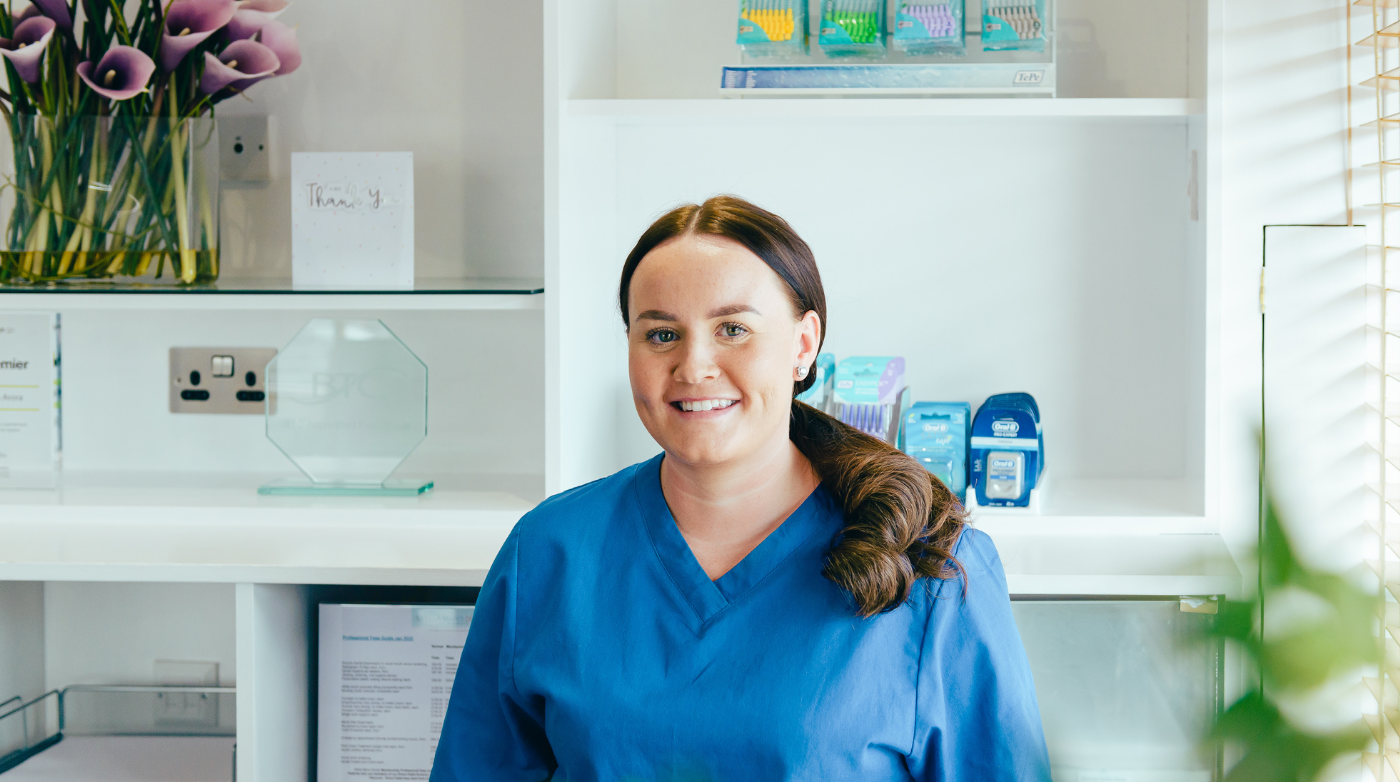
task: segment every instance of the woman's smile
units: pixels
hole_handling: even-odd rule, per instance
[[[732,409],[739,404],[739,400],[719,398],[689,398],[671,402],[671,406],[689,417],[695,414],[713,413],[717,415]]]

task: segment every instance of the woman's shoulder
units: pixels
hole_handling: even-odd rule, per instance
[[[955,574],[949,578],[937,581],[930,595],[929,609],[934,609],[946,599],[954,598],[961,608],[970,603],[977,604],[988,600],[999,602],[1009,599],[1003,566],[993,540],[986,532],[965,525],[952,549],[952,559],[949,564],[954,566]]]

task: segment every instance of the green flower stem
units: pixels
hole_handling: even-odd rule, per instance
[[[180,120],[175,101],[171,100],[169,104],[171,127],[171,170],[178,230],[179,243],[177,247],[180,257],[180,276],[183,282],[192,283],[195,279],[195,252],[189,245],[189,218],[186,194],[184,164],[182,160],[182,149],[186,135],[184,127],[186,123]],[[170,89],[173,93],[177,87],[173,74],[170,80]]]

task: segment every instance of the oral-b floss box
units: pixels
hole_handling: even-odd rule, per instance
[[[946,485],[961,501],[965,501],[968,479],[967,467],[968,449],[968,427],[971,416],[970,404],[962,402],[919,402],[912,405],[903,417],[903,450]]]
[[[971,476],[977,504],[986,507],[1027,507],[1043,470],[1043,437],[1040,427],[1038,406],[1029,394],[1016,393],[995,395],[982,404],[974,418],[970,442]]]

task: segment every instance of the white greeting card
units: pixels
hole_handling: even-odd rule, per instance
[[[323,287],[412,288],[414,279],[414,236],[413,157],[412,152],[385,152],[377,153],[292,153],[292,201],[293,287]]]
[[[58,367],[57,321],[55,314],[0,312],[0,488],[50,488],[56,485],[59,455]]]

